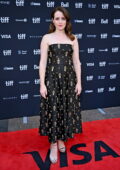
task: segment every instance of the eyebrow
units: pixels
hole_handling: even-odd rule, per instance
[[[55,18],[59,18],[61,17],[57,17]],[[60,18],[64,18],[66,17],[62,17]]]

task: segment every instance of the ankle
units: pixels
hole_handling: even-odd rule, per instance
[[[58,142],[63,143],[65,142],[62,140],[58,140]]]
[[[57,145],[57,142],[53,143],[50,143],[50,145],[55,146]]]
[[[56,148],[57,146],[57,142],[55,143],[51,143],[50,146],[52,149],[53,147]]]

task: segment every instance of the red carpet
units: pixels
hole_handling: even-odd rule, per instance
[[[49,145],[47,136],[39,136],[37,128],[33,129],[16,131],[14,132],[4,132],[0,133],[0,170],[37,170],[41,169],[48,170],[73,170],[71,169],[78,170],[120,170],[120,118],[112,118],[114,119],[109,119],[87,122],[83,123],[83,130],[84,132],[80,134],[76,134],[73,139],[70,139],[65,143],[67,147],[67,152],[65,153],[59,154],[59,161],[55,164],[50,164],[49,157]]]

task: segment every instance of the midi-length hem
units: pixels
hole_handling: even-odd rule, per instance
[[[73,64],[72,53],[73,55],[73,49],[71,44],[51,44],[50,46],[49,44],[48,56],[47,65],[45,75],[45,83],[47,90],[47,96],[46,100],[45,98],[41,96],[40,111],[40,122],[39,131],[40,135],[47,136],[49,141],[54,143],[59,139],[60,139],[67,142],[68,138],[73,138],[75,133],[82,133],[82,129],[81,110],[80,95],[76,95],[75,88],[76,82],[76,76]]]

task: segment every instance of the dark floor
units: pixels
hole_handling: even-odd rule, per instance
[[[37,128],[39,127],[39,116],[34,116],[30,117],[14,118],[10,119],[0,120],[0,132],[13,131],[26,129]],[[120,118],[120,107],[112,107],[108,108],[103,108],[102,110],[102,108],[91,110],[86,110],[81,112],[82,118],[82,122],[97,120],[105,119],[116,118]]]

